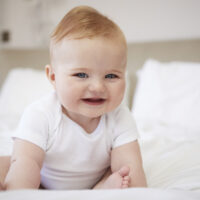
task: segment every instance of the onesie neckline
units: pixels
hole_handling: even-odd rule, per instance
[[[75,122],[62,112],[62,117],[63,119],[68,121],[72,124],[77,128],[78,128],[80,132],[84,135],[88,137],[92,137],[96,135],[100,132],[99,129],[100,131],[105,117],[104,116],[104,115],[101,116],[98,124],[96,128],[93,132],[89,133],[84,130],[79,124]]]

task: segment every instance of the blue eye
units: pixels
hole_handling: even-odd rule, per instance
[[[88,75],[85,73],[77,73],[73,75],[77,77],[80,78],[88,78]]]
[[[114,74],[108,74],[104,77],[110,79],[118,78],[118,76]]]

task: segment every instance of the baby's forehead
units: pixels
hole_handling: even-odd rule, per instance
[[[66,56],[72,53],[72,51],[75,51],[80,53],[84,53],[85,51],[89,51],[93,52],[94,51],[98,51],[98,48],[102,48],[107,47],[105,48],[110,48],[110,53],[117,50],[121,53],[119,54],[125,54],[127,53],[127,49],[126,42],[124,42],[123,38],[111,38],[95,37],[91,39],[87,38],[79,39],[71,39],[65,38],[58,42],[51,40],[50,47],[50,58],[53,59],[57,58],[61,56],[61,54],[65,54]]]
[[[121,46],[117,44],[116,43],[116,42],[111,40],[110,42],[97,38],[96,38],[92,40],[90,39],[76,40],[66,40],[59,43],[55,44],[55,46],[52,46],[53,51],[51,53],[51,63],[54,68],[57,68],[57,66],[65,66],[68,68],[67,66],[72,67],[87,67],[91,68],[96,66],[97,68],[100,66],[105,69],[116,68],[114,67],[119,68],[123,70],[126,66],[127,55],[126,54],[126,46],[125,48],[122,42]]]
[[[91,38],[85,37],[76,39],[78,38],[74,37],[66,37],[60,40],[61,41],[56,41],[52,38],[51,37],[50,43],[50,47],[57,48],[62,48],[60,47],[76,44],[74,45],[78,44],[76,43],[81,44],[81,42],[86,42],[100,41],[101,43],[105,43],[104,42],[112,45],[113,44],[120,44],[126,46],[127,46],[126,41],[123,35],[119,33],[115,34],[117,35],[113,35],[113,37],[111,37],[95,36]]]

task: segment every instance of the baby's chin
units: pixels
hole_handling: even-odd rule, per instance
[[[88,113],[79,113],[82,115],[88,118],[95,119],[100,117],[105,114],[106,114],[106,112],[102,112],[96,113],[98,112],[94,113],[89,112],[91,113],[86,112]]]
[[[106,115],[105,114],[110,112],[114,110],[116,107],[113,108],[105,109],[99,111],[98,109],[93,109],[88,111],[88,110],[84,112],[83,112],[78,113],[86,117],[91,118],[98,118],[102,116],[102,115]]]
[[[107,113],[108,112],[104,110],[102,111],[98,111],[100,110],[96,109],[92,108],[94,109],[84,110],[77,113],[78,114],[79,114],[88,118],[98,118]]]

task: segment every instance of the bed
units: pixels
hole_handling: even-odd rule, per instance
[[[123,103],[128,105],[136,120],[140,135],[139,142],[140,143],[143,162],[149,188],[131,188],[123,190],[99,190],[93,191],[89,190],[79,191],[61,191],[39,190],[24,190],[0,192],[0,199],[10,200],[11,199],[67,199],[71,200],[86,199],[103,199],[107,200],[130,199],[161,199],[165,200],[178,199],[185,200],[183,199],[193,200],[200,199],[200,90],[200,40],[192,41],[179,41],[160,43],[135,44],[129,45],[129,57],[127,79],[128,77],[126,94]],[[12,67],[7,74],[2,84],[0,96],[0,155],[10,155],[12,150],[12,141],[10,137],[16,128],[20,117],[25,107],[33,101],[52,90],[52,88],[45,77],[44,71],[30,67]]]

